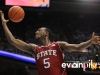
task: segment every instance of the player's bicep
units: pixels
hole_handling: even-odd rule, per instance
[[[72,51],[78,50],[77,49],[77,45],[75,44],[69,44],[66,42],[58,42],[60,46],[63,50]]]

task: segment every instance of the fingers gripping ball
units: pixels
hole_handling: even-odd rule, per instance
[[[11,21],[14,22],[20,22],[24,19],[25,13],[23,9],[19,6],[13,6],[9,9],[8,14],[8,16]]]

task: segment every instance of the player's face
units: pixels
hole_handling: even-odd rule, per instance
[[[46,33],[45,28],[39,28],[35,33],[36,35],[36,39],[43,38],[41,37],[46,37]]]

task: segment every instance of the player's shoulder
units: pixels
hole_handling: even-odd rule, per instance
[[[36,46],[38,45],[31,43],[27,43],[30,45]]]
[[[67,44],[69,44],[67,42],[63,41],[57,41],[57,42],[59,45],[60,46]]]
[[[58,44],[63,44],[68,42],[62,41],[57,41]]]
[[[28,45],[34,48],[38,46],[37,45],[32,43],[28,43]]]
[[[57,45],[58,44],[59,46],[59,42],[52,42],[51,45],[55,45],[53,44]]]

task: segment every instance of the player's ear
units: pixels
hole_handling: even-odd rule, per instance
[[[49,32],[46,32],[46,36],[49,35]]]

